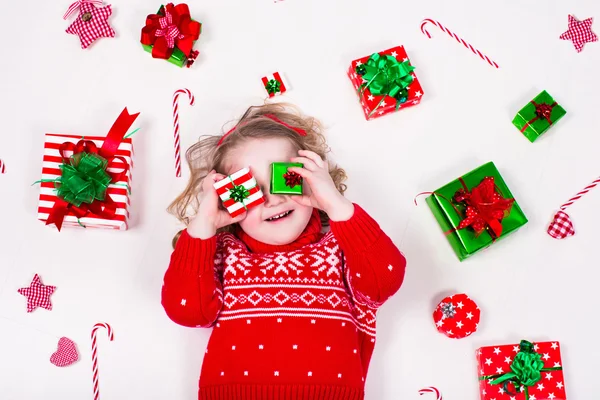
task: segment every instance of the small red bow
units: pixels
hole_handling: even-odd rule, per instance
[[[302,179],[300,175],[294,172],[287,171],[283,176],[285,180],[287,186],[291,188],[302,184]]]
[[[467,205],[466,212],[466,216],[459,224],[458,229],[463,229],[471,226],[478,236],[489,226],[495,238],[500,237],[502,233],[502,227],[501,220],[508,215],[515,199],[505,199],[496,192],[496,188],[494,182],[494,178],[490,176],[483,179],[481,183],[469,192],[467,186],[461,178],[464,189],[459,189],[454,196],[455,202],[463,202]]]
[[[156,14],[147,15],[146,25],[142,30],[141,43],[145,45],[153,45],[152,56],[156,58],[169,59],[176,47],[188,57],[192,52],[192,48],[195,41],[200,37],[201,25],[198,21],[192,21],[187,4],[183,3],[176,6],[171,3],[169,3]]]
[[[552,123],[551,119],[550,119],[552,111],[553,108],[556,103],[552,105],[544,103],[540,104],[534,103],[535,105],[535,113],[539,119],[546,119],[550,124]]]

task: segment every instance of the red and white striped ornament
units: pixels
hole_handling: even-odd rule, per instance
[[[240,215],[252,208],[264,203],[264,196],[255,179],[248,168],[244,168],[222,180],[215,183],[214,186],[224,205],[232,218]],[[248,196],[240,202],[233,199],[231,196],[233,188],[241,186],[246,189]]]
[[[4,174],[5,172],[5,163],[0,158],[0,174]]]
[[[194,105],[195,99],[193,94],[188,88],[183,88],[175,91],[173,95],[173,118],[174,140],[175,162],[176,177],[182,177],[181,166],[181,142],[180,138],[179,117],[179,109],[178,102],[180,94],[186,94],[189,99],[191,107]]]
[[[428,387],[420,390],[419,389],[419,394],[422,395],[428,393],[434,393],[436,396],[436,400],[443,400],[441,393],[436,387]]]
[[[94,399],[95,400],[99,400],[99,382],[98,367],[97,344],[97,339],[96,341],[97,332],[100,328],[104,328],[107,330],[108,338],[112,342],[114,339],[113,332],[111,326],[106,323],[96,323],[93,328],[91,333],[92,345],[92,351],[93,373]]]
[[[595,187],[600,183],[600,177],[598,177],[560,207],[559,211],[555,214],[553,220],[549,226],[547,231],[549,235],[556,239],[563,239],[570,236],[574,236],[575,232],[570,216],[565,211],[566,209]]]
[[[430,19],[423,19],[421,26],[422,33],[426,35],[429,38],[431,38],[431,34],[424,28],[427,23],[431,23],[436,26],[443,31],[470,50],[475,54],[492,66],[496,68],[499,68],[498,64],[494,61],[467,42],[451,31],[437,21]]]
[[[279,72],[275,72],[271,75],[263,76],[262,81],[263,85],[268,94],[269,97],[271,98],[275,96],[283,94],[287,89],[284,81],[280,73]],[[275,81],[279,82],[280,86],[279,87],[279,91],[273,93],[269,93],[268,89],[267,91],[267,86],[271,81]]]

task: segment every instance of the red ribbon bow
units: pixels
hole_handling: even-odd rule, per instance
[[[176,6],[170,3],[160,9],[158,14],[152,14],[147,16],[146,25],[142,30],[141,43],[145,45],[153,45],[152,56],[156,58],[169,59],[176,47],[188,57],[192,52],[193,43],[200,37],[201,23],[191,20],[189,9],[187,4],[183,3]]]
[[[107,172],[110,175],[113,182],[119,181],[127,172],[127,163],[124,157],[116,155],[117,150],[127,131],[133,123],[140,113],[129,114],[126,107],[114,123],[107,135],[100,150],[93,141],[85,140],[81,140],[76,144],[68,142],[61,144],[59,151],[64,162],[68,162],[69,158],[65,152],[72,152],[72,155],[85,152],[98,154],[110,162],[110,160],[117,159],[123,162],[124,166],[122,171],[117,173]],[[117,205],[107,194],[103,201],[95,201],[90,204],[83,203],[78,207],[60,198],[57,199],[46,222],[46,225],[55,224],[59,232],[65,217],[69,213],[81,219],[91,213],[105,219],[113,219],[116,214]]]
[[[302,179],[300,175],[294,172],[287,171],[283,176],[284,180],[285,178],[286,186],[287,186],[291,188],[302,184]]]
[[[471,226],[478,235],[482,233],[485,229],[489,227],[491,231],[490,233],[493,238],[497,238],[501,236],[502,232],[502,219],[508,215],[515,199],[504,199],[496,190],[494,178],[490,176],[484,178],[481,183],[470,191],[461,177],[460,182],[464,186],[455,193],[454,200],[457,202],[466,204],[466,216],[459,224],[458,229],[463,229]]]
[[[553,108],[557,105],[557,101],[552,104],[543,103],[539,104],[534,101],[530,101],[535,107],[535,112],[536,116],[531,120],[527,122],[521,130],[521,132],[525,132],[526,129],[535,122],[540,119],[545,119],[549,125],[552,125],[551,115]]]

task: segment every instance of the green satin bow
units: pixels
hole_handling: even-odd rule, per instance
[[[229,188],[229,193],[231,200],[232,198],[235,202],[239,202],[245,205],[242,201],[249,197],[250,194],[248,190],[242,185],[234,185],[234,187],[230,189]]]
[[[78,207],[83,203],[91,203],[96,200],[104,200],[108,186],[111,181],[111,177],[106,173],[107,164],[107,160],[97,154],[89,153],[80,153],[75,155],[71,158],[69,163],[63,163],[60,167],[62,172],[60,178],[55,181],[55,186],[57,190],[57,196]]]
[[[541,380],[541,372],[550,371],[562,370],[562,367],[544,368],[544,364],[539,353],[534,350],[534,346],[530,341],[522,340],[520,343],[520,350],[513,360],[510,366],[512,372],[490,376],[484,376],[479,379],[485,380],[497,378],[489,384],[503,384],[505,392],[511,395],[515,395],[510,392],[507,385],[512,382],[515,387],[518,391],[523,387],[522,391],[525,393],[525,400],[529,399],[528,387],[532,386]]]
[[[359,89],[361,93],[368,88],[373,96],[389,96],[397,99],[396,109],[407,100],[407,87],[415,80],[411,74],[415,68],[411,66],[409,61],[400,62],[393,56],[374,53],[370,57],[365,64],[357,65],[356,72],[366,81],[361,85]],[[382,99],[375,109],[382,103]]]
[[[265,87],[268,93],[271,94],[277,93],[281,91],[281,82],[275,79],[270,79],[272,80],[269,80]]]

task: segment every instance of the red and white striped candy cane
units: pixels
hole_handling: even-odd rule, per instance
[[[440,392],[437,388],[433,387],[429,387],[419,390],[419,394],[422,395],[426,393],[435,393],[436,397],[436,400],[442,400],[442,396]]]
[[[4,174],[5,172],[5,164],[0,158],[0,174]]]
[[[600,177],[596,179],[570,199],[560,207],[560,210],[563,211],[574,203],[582,197],[592,189],[597,186],[600,182]]]
[[[108,337],[111,342],[114,338],[112,329],[110,325],[106,323],[96,323],[93,328],[91,333],[92,343],[92,350],[93,372],[94,400],[99,400],[99,387],[98,372],[97,349],[97,345],[96,336],[98,329],[103,328],[107,329],[108,333]]]
[[[103,5],[103,1],[99,0],[80,0],[71,4],[67,11],[66,12],[63,17],[65,20],[73,13],[84,3],[88,3],[92,4],[97,7],[101,7]]]
[[[425,28],[426,23],[431,23],[433,24],[452,37],[482,59],[486,61],[492,66],[499,68],[498,64],[489,58],[478,50],[451,31],[445,27],[437,21],[430,19],[424,19],[421,25],[421,29],[424,35],[425,34],[428,38],[432,38],[430,34]]]
[[[189,98],[190,103],[193,107],[195,99],[194,96],[190,90],[186,88],[175,90],[173,97],[173,116],[174,138],[175,160],[176,177],[181,177],[181,146],[180,142],[179,121],[179,112],[178,101],[179,95],[183,94],[187,94]]]

